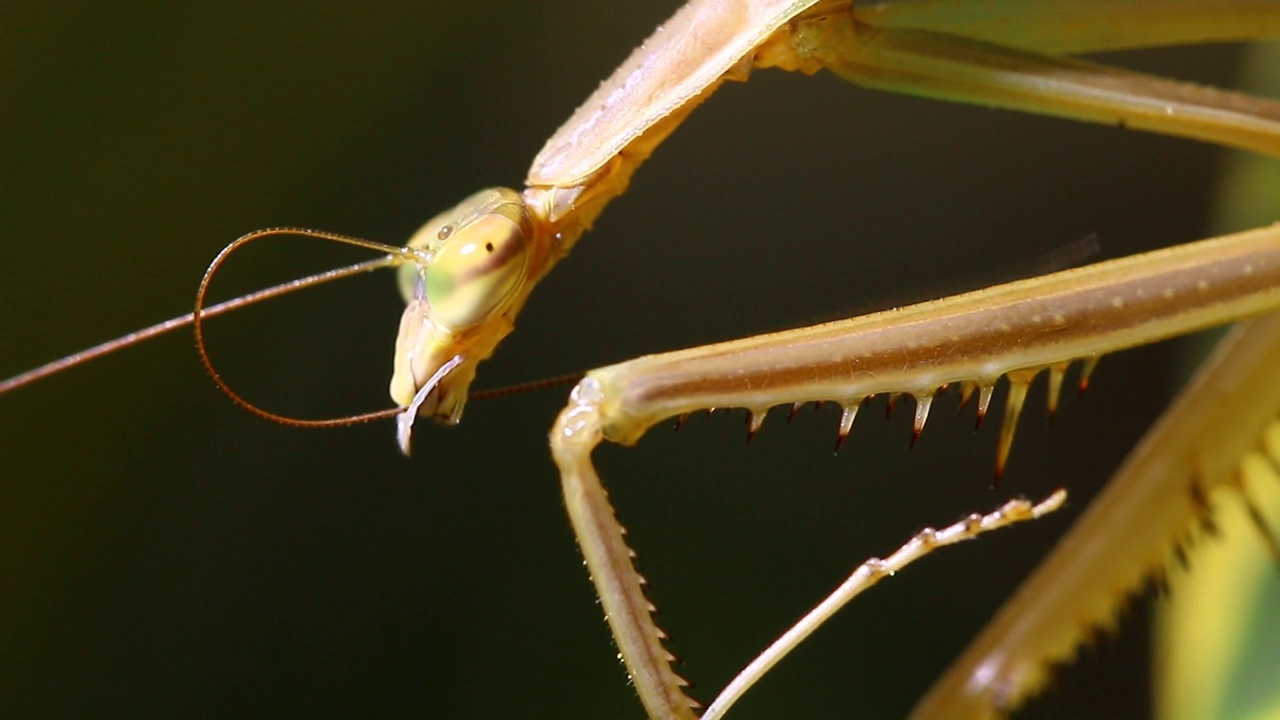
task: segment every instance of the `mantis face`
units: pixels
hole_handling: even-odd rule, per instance
[[[425,224],[409,243],[411,247],[419,250],[418,261],[401,266],[399,284],[406,306],[399,325],[390,391],[393,400],[414,415],[432,416],[451,424],[459,421],[478,363],[490,355],[500,340],[513,329],[513,319],[529,289],[532,224],[521,197],[509,189],[482,190]],[[409,424],[402,424],[401,447],[407,454]]]

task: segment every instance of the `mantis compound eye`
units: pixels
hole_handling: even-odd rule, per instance
[[[524,281],[528,262],[528,243],[523,230],[518,224],[501,213],[491,212],[480,217],[454,232],[438,248],[425,272],[425,295],[434,322],[454,332],[474,327],[504,307]]]

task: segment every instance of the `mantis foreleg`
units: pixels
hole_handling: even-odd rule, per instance
[[[551,435],[553,454],[561,470],[566,505],[614,634],[641,698],[653,716],[690,717],[692,706],[661,642],[665,636],[650,619],[652,606],[643,594],[643,582],[632,566],[631,554],[590,459],[593,448],[604,438],[629,445],[661,419],[712,407],[746,407],[756,428],[770,406],[833,399],[845,408],[839,432],[847,435],[860,404],[875,393],[907,393],[916,397],[916,433],[924,428],[932,398],[943,387],[954,384],[980,393],[979,414],[984,413],[996,380],[1007,375],[1012,382],[996,467],[1003,468],[1026,389],[1039,370],[1049,368],[1058,378],[1050,392],[1060,386],[1062,368],[1075,359],[1090,359],[1107,350],[1145,343],[1280,307],[1280,225],[1104,263],[859,318],[643,358],[592,371],[575,390]],[[1159,540],[1141,545],[1144,554],[1166,547],[1172,533],[1163,525],[1156,532]]]

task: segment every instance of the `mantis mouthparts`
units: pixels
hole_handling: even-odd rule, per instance
[[[413,400],[397,417],[397,440],[400,450],[406,457],[410,455],[412,426],[418,414],[420,406],[435,389],[443,378],[463,361],[463,357],[459,354],[442,365],[415,394]]]

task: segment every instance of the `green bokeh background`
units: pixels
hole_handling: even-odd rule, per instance
[[[137,348],[0,399],[0,714],[10,717],[211,715],[639,718],[565,520],[545,437],[566,389],[471,405],[460,428],[421,431],[412,461],[398,457],[390,424],[317,432],[273,426],[235,409],[203,375],[185,333]],[[677,2],[617,4],[475,0],[469,3],[257,4],[4,3],[0,27],[0,376],[187,310],[203,266],[231,238],[256,227],[303,224],[398,244],[434,212],[487,184],[517,185],[542,142]],[[1106,258],[1203,237],[1220,151],[1193,142],[852,90],[833,78],[764,73],[722,91],[675,133],[538,293],[477,385],[492,386],[591,367],[639,355],[846,315],[1004,280],[1051,250],[1096,231]],[[744,449],[742,417],[718,415],[597,456],[683,665],[703,699],[866,556],[887,553],[920,527],[1066,485],[1073,507],[1056,517],[939,554],[861,598],[746,698],[737,718],[901,716],[1035,564],[1166,401],[1170,348],[1156,346],[1104,360],[1087,399],[1067,402],[1054,429],[1045,428],[1041,394],[1030,401],[1003,490],[989,491],[995,429],[971,434],[972,416],[954,420],[955,397],[943,401],[917,449],[908,452],[909,410],[886,421],[867,411],[842,455],[833,458],[834,407],[785,425],[778,416]],[[391,275],[349,281],[216,321],[210,328],[212,348],[228,380],[265,405],[301,415],[333,415],[383,406],[399,302]],[[1124,634],[1067,677],[1042,711],[1050,716],[1140,717],[1148,711],[1141,611]],[[218,281],[222,296],[362,256],[299,240],[246,250]],[[1195,48],[1120,56],[1130,66],[1228,86],[1234,81],[1235,50]]]

